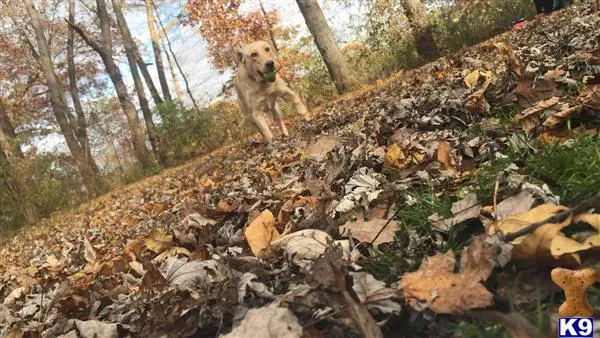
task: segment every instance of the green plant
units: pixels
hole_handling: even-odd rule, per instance
[[[23,224],[27,217],[26,212],[33,211],[38,218],[47,216],[56,211],[71,207],[80,203],[86,198],[86,194],[82,187],[80,177],[75,167],[70,163],[70,159],[63,156],[37,155],[31,157],[13,159],[10,164],[4,160],[0,160],[0,228],[12,228]]]
[[[577,203],[598,193],[600,185],[600,135],[595,135],[572,141],[570,145],[558,144],[551,144],[543,145],[538,153],[526,161],[526,172],[533,177],[545,182],[552,188],[554,193],[559,194],[562,203]]]
[[[449,324],[449,329],[453,332],[455,337],[466,338],[507,338],[512,337],[504,329],[501,324],[487,325],[481,322],[477,321],[472,323],[464,321],[456,324]]]
[[[158,135],[161,145],[169,158],[176,161],[185,159],[191,157],[192,153],[200,147],[202,141],[206,140],[213,123],[206,117],[206,110],[197,110],[182,107],[178,102],[171,101],[163,103],[157,107],[161,120],[158,126]]]
[[[388,283],[396,281],[403,272],[416,270],[423,258],[441,249],[434,239],[433,232],[428,217],[436,212],[442,217],[450,216],[452,200],[447,194],[436,195],[432,190],[423,188],[409,192],[407,199],[411,201],[409,206],[406,202],[401,203],[405,205],[399,212],[397,218],[400,223],[400,227],[396,233],[396,240],[391,246],[383,251],[373,250],[373,257],[362,262],[366,270],[377,278]]]

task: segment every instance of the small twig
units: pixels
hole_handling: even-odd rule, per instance
[[[493,205],[494,219],[498,220],[497,219],[497,197],[499,186],[499,182],[500,181],[496,180],[494,189],[493,200]]]
[[[517,231],[509,233],[505,235],[501,235],[501,238],[507,243],[512,241],[517,238],[530,233],[534,231],[541,226],[545,224],[552,223],[559,223],[571,216],[580,214],[589,210],[593,208],[600,208],[600,194],[593,197],[588,199],[579,205],[554,215],[539,222],[533,223]]]
[[[596,93],[596,92],[593,87],[590,86],[584,83],[583,85],[590,90],[592,94],[600,99],[600,94]]]
[[[301,327],[306,328],[314,325],[324,320],[331,318],[345,310],[348,306],[347,304],[342,304],[336,309],[334,309],[329,313],[319,318],[310,321],[303,325]],[[290,303],[294,303],[292,302],[287,302]]]

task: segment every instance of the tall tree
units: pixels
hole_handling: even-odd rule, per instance
[[[169,52],[165,55],[167,56],[167,60],[174,85],[175,86],[175,90],[178,100],[182,105],[184,101],[184,94],[178,79],[177,74],[170,56],[169,57]],[[163,45],[163,49],[165,49],[164,47]]]
[[[111,21],[107,9],[106,4],[104,0],[96,0],[97,9],[97,13],[100,23],[101,38],[99,42],[95,40],[77,24],[69,21],[69,23],[87,44],[100,55],[106,70],[115,88],[120,105],[127,119],[135,155],[143,168],[148,169],[153,166],[153,161],[145,143],[145,137],[135,108],[122,77],[121,72],[113,57],[113,46],[111,28]]]
[[[307,26],[313,37],[318,49],[329,72],[331,78],[334,83],[338,93],[346,92],[349,88],[350,80],[350,72],[344,57],[336,43],[330,28],[320,7],[317,0],[296,0],[299,8],[303,16]]]
[[[153,150],[160,164],[165,165],[167,160],[160,146],[155,125],[145,92],[144,86],[138,70],[136,53],[137,47],[122,11],[122,5],[120,0],[112,0],[113,10],[115,15],[118,28],[120,32],[129,66],[133,79],[138,98],[146,126],[147,133]]]
[[[71,115],[69,119],[75,123],[73,127],[80,144],[83,147],[92,168],[95,172],[100,172],[92,156],[87,129],[87,123],[77,87],[76,67],[74,57],[74,30],[69,25],[67,37],[67,60],[69,84],[69,89],[76,115],[74,119]],[[75,0],[69,0],[68,11],[69,20],[74,22],[75,10]]]
[[[438,54],[430,21],[428,15],[426,6],[419,0],[401,0],[401,3],[404,10],[413,34],[419,54],[426,60],[433,60]]]
[[[155,60],[157,70],[160,84],[163,94],[164,99],[168,101],[172,100],[170,93],[164,68],[160,46],[160,40],[159,35],[157,30],[156,19],[156,13],[155,13],[153,0],[145,0],[147,19]]]
[[[95,194],[99,186],[99,177],[93,168],[85,150],[78,141],[75,131],[69,121],[69,111],[64,94],[55,72],[54,64],[51,57],[49,46],[39,14],[33,4],[32,0],[24,0],[25,5],[33,28],[38,46],[39,54],[38,60],[48,87],[48,92],[53,110],[55,116],[68,147],[75,161],[77,167],[89,192]]]
[[[177,57],[172,48],[172,46],[166,30],[159,16],[156,16],[161,29],[161,31],[167,43],[168,48],[171,55],[176,65],[179,70],[181,75],[183,78],[186,88],[186,90],[194,107],[194,108],[198,109],[199,107],[196,102],[191,90],[188,79],[183,71],[181,66],[178,61]]]

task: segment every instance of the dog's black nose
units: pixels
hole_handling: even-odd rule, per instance
[[[265,64],[267,68],[272,69],[275,67],[275,64],[273,60],[270,60],[265,63]]]

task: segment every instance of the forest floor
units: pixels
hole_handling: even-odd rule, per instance
[[[563,280],[587,285],[590,310],[583,299],[567,299],[583,315],[600,314],[599,260],[600,236],[599,192],[600,188],[600,15],[586,5],[578,5],[529,23],[523,30],[507,33],[414,70],[404,70],[376,84],[344,96],[314,112],[312,122],[292,122],[290,137],[267,146],[254,137],[166,171],[54,216],[2,240],[0,251],[0,336],[87,337],[385,337],[515,337],[556,336],[558,309],[564,299]]]

